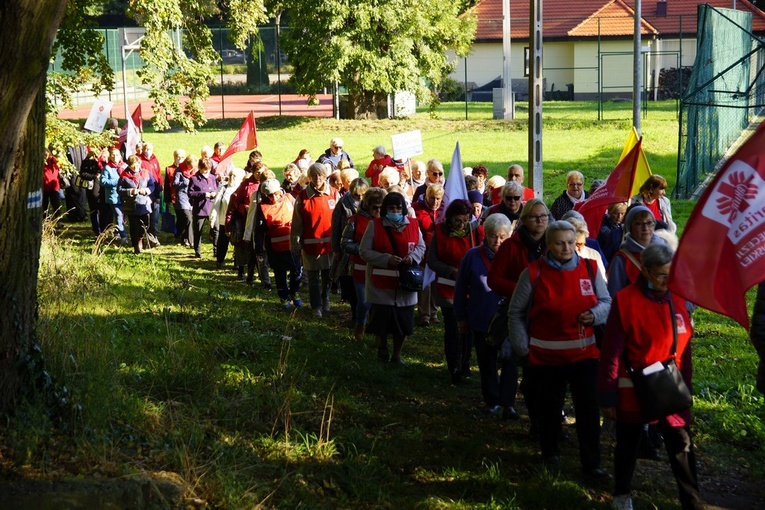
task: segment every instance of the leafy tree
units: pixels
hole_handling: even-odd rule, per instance
[[[421,99],[427,95],[429,87],[437,87],[453,67],[445,53],[452,48],[460,57],[467,54],[474,36],[476,23],[474,17],[469,14],[459,15],[460,4],[449,0],[423,0],[416,2],[405,0],[322,0],[293,0],[283,5],[290,17],[290,32],[284,36],[283,47],[294,68],[293,81],[299,93],[314,95],[324,88],[336,83],[348,89],[348,110],[356,116],[376,116],[377,105],[390,93],[400,90],[414,91]]]

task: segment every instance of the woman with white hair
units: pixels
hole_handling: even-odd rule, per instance
[[[215,255],[217,267],[219,269],[223,268],[225,259],[228,252],[229,244],[229,236],[224,232],[225,226],[226,213],[232,196],[237,190],[243,179],[245,174],[243,169],[233,167],[230,169],[226,177],[223,178],[215,198],[209,218],[211,227],[214,237],[213,242],[217,248]]]
[[[575,249],[575,228],[567,221],[556,221],[549,225],[546,232],[547,255],[530,264],[521,274],[509,306],[508,316],[509,340],[515,353],[534,373],[534,383],[540,431],[540,444],[545,465],[554,470],[560,469],[560,450],[561,420],[566,389],[570,388],[575,410],[580,462],[584,474],[595,479],[611,478],[600,466],[600,422],[597,392],[598,362],[600,355],[595,339],[594,326],[605,323],[610,308],[611,300],[603,280],[594,263],[578,256]]]
[[[330,171],[337,169],[340,161],[345,159],[349,164],[351,168],[355,166],[352,159],[348,153],[344,151],[344,143],[342,139],[337,136],[330,141],[330,146],[317,160],[318,163],[326,164],[330,166]]]
[[[368,167],[365,173],[365,177],[370,178],[372,187],[379,187],[379,177],[384,168],[389,167],[393,167],[394,163],[391,156],[387,155],[385,146],[380,145],[373,148],[373,158]]]
[[[500,189],[508,182],[503,177],[496,175],[491,177],[486,181],[485,202],[489,206],[501,203],[501,198],[500,193],[495,191]]]
[[[562,219],[562,216],[568,211],[573,209],[576,203],[583,202],[589,195],[584,189],[584,177],[582,173],[574,170],[569,172],[566,177],[566,189],[553,203],[550,209],[553,216],[556,220]]]
[[[502,200],[499,204],[491,206],[485,210],[482,217],[484,221],[493,214],[503,214],[511,221],[513,232],[518,224],[518,222],[523,204],[523,186],[515,181],[507,181],[501,191],[501,196]]]
[[[298,196],[295,206],[290,237],[291,250],[301,252],[303,264],[308,276],[309,294],[310,304],[315,317],[320,318],[330,310],[330,270],[332,258],[331,232],[333,212],[339,200],[339,196],[336,190],[330,186],[327,180],[327,169],[323,163],[315,163],[308,168],[309,185]]]
[[[505,419],[517,419],[520,415],[514,410],[517,388],[518,368],[514,361],[499,358],[498,346],[488,344],[486,340],[488,327],[497,309],[501,296],[490,289],[487,284],[487,277],[494,255],[502,243],[511,236],[512,224],[503,214],[490,216],[484,224],[485,237],[482,244],[470,249],[461,261],[455,285],[454,310],[460,332],[464,334],[472,333],[480,376],[482,396],[489,412],[495,415],[502,414]],[[498,372],[498,362],[501,367],[501,378]]]

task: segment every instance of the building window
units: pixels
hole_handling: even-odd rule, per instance
[[[524,77],[528,77],[529,76],[530,54],[530,48],[528,47],[524,47]]]

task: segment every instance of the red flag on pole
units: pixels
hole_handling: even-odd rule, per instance
[[[765,122],[755,132],[724,165],[697,203],[686,226],[675,255],[668,285],[673,292],[703,307],[730,317],[748,330],[749,324],[745,295],[749,288],[765,280],[765,149]]]
[[[227,167],[231,158],[235,153],[256,148],[258,144],[257,140],[255,120],[253,111],[251,111],[245,120],[237,133],[222,156],[218,165],[221,170]]]
[[[141,133],[143,133],[142,116],[142,108],[140,102],[133,112],[131,117],[135,126],[139,131]]]
[[[624,202],[630,199],[637,166],[640,159],[642,143],[642,136],[624,158],[620,160],[616,167],[609,175],[605,184],[592,193],[586,200],[575,205],[575,209],[583,215],[588,226],[589,238],[597,238],[606,209],[610,204]]]

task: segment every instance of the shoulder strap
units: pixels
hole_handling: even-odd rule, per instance
[[[637,270],[642,270],[642,265],[633,254],[624,248],[620,248],[620,252],[632,262],[639,269]]]
[[[678,339],[678,335],[677,324],[675,313],[674,302],[672,295],[667,291],[667,296],[669,300],[669,306],[671,318],[671,322],[673,331],[673,344],[671,349],[670,356],[675,357],[676,353]]]

